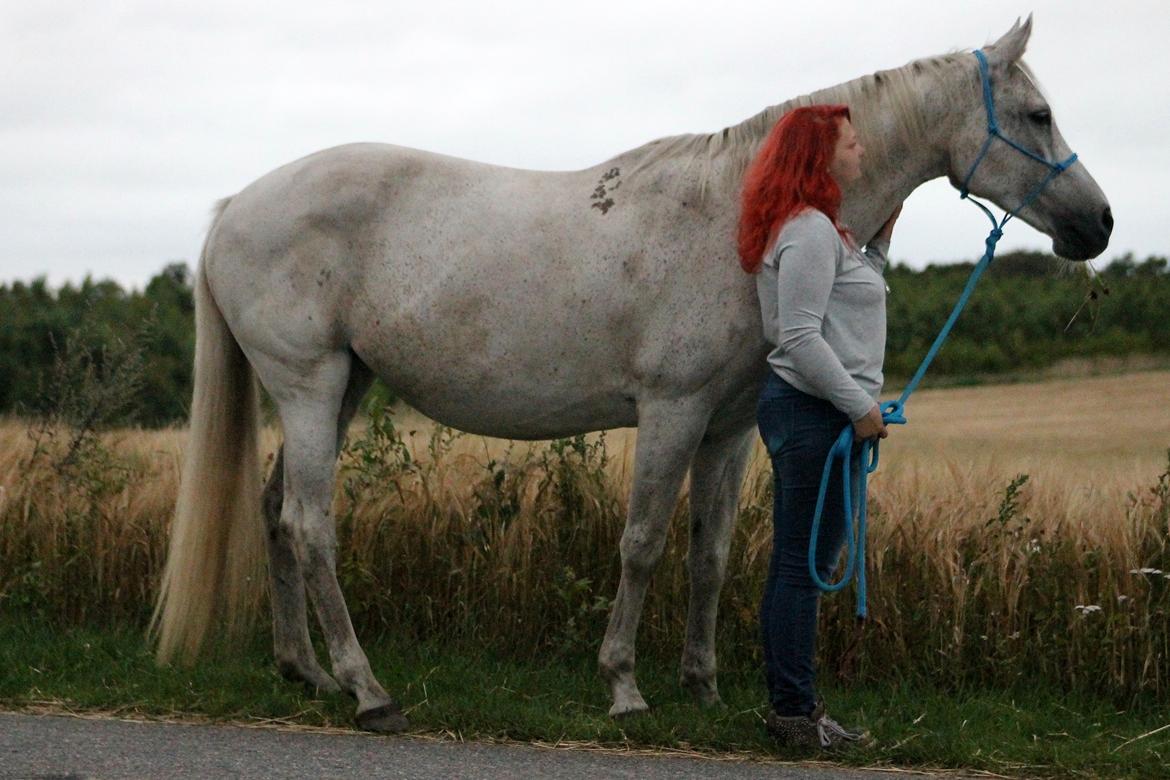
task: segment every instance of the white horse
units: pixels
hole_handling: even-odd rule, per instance
[[[648,581],[665,545],[667,522],[690,469],[690,605],[680,679],[704,703],[718,702],[714,633],[734,514],[754,431],[756,398],[767,364],[754,281],[740,269],[735,250],[739,188],[745,166],[774,122],[792,107],[817,103],[848,103],[867,155],[866,174],[842,204],[843,219],[864,242],[918,185],[944,175],[957,185],[985,142],[986,121],[977,60],[967,53],[928,58],[776,105],[720,132],[662,138],[583,171],[543,172],[503,168],[390,145],[356,144],[326,150],[281,167],[218,204],[198,270],[196,379],[187,457],[155,619],[160,659],[195,656],[215,616],[246,606],[266,539],[276,661],[284,675],[323,690],[343,689],[357,698],[357,724],[381,732],[405,729],[406,720],[375,678],[353,630],[335,572],[335,528],[330,513],[336,455],[355,409],[375,376],[416,409],[448,426],[495,437],[543,439],[624,426],[639,427],[630,507],[621,543],[621,579],[598,659],[618,716],[648,709],[634,680],[635,639]],[[1056,160],[1070,153],[1021,57],[1031,30],[1031,17],[987,48],[999,117],[1004,134]],[[1113,222],[1106,198],[1082,164],[1057,179],[1020,217],[1054,239],[1054,252],[1069,259],[1093,258],[1105,249]],[[1047,172],[1043,165],[997,143],[970,184],[973,193],[1013,209]],[[275,400],[285,441],[266,488],[259,486],[255,377]],[[307,629],[306,585],[328,644],[332,677],[318,664]]]

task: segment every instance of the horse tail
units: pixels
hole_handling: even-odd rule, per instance
[[[205,279],[208,247],[230,198],[218,201],[201,255],[195,282],[196,347],[193,396],[186,453],[171,530],[169,550],[148,635],[158,641],[157,660],[165,664],[177,655],[185,662],[194,661],[214,621],[223,616],[229,634],[236,634],[252,621],[262,592],[264,539],[260,519],[260,470],[258,458],[258,393],[254,372],[229,328]]]

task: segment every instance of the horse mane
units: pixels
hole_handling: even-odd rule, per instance
[[[681,162],[684,170],[695,164],[701,165],[699,180],[700,195],[706,195],[715,160],[721,159],[725,185],[736,186],[765,136],[780,117],[796,107],[818,104],[844,104],[850,107],[854,126],[862,143],[871,154],[877,157],[885,156],[892,146],[913,144],[926,135],[927,129],[920,92],[914,87],[917,76],[941,73],[967,63],[967,52],[953,52],[913,61],[899,68],[880,71],[768,107],[740,123],[712,133],[684,134],[659,138],[620,156],[634,162],[627,174],[633,175],[668,161]],[[885,124],[893,118],[894,136],[890,138]],[[884,114],[868,109],[879,104],[883,104]]]

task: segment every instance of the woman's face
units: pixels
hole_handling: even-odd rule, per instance
[[[848,119],[842,118],[839,123],[839,133],[829,171],[841,188],[861,178],[861,159],[864,153],[864,149],[858,141],[854,128]]]

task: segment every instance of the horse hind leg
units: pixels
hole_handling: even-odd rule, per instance
[[[307,620],[304,577],[296,553],[290,529],[281,524],[284,489],[284,445],[277,453],[272,471],[264,489],[262,501],[269,561],[269,581],[273,618],[274,654],[279,671],[286,679],[302,682],[316,693],[337,693],[341,688],[320,665],[311,642]],[[362,399],[373,380],[373,375],[359,360],[353,358],[349,381],[339,414],[336,448],[339,452],[346,431]]]
[[[409,725],[399,708],[374,677],[367,658],[356,637],[336,575],[336,530],[331,513],[335,460],[340,439],[338,428],[352,366],[358,365],[349,352],[328,356],[314,363],[312,369],[285,377],[288,381],[277,386],[288,392],[274,392],[284,431],[284,494],[279,523],[290,537],[331,658],[333,675],[340,687],[357,699],[356,721],[360,727],[370,730],[388,732],[403,730]]]
[[[729,549],[743,477],[750,455],[754,431],[749,429],[712,440],[704,439],[696,453],[690,472],[690,540],[687,562],[690,584],[690,592],[686,638],[682,655],[680,681],[704,706],[721,704],[716,677],[715,631],[719,597],[725,575]]]
[[[303,682],[316,693],[336,693],[341,689],[330,675],[320,666],[311,643],[307,622],[304,580],[294,547],[290,529],[280,523],[283,500],[284,449],[282,444],[263,494],[262,503],[265,521],[269,566],[269,582],[273,624],[274,654],[279,671],[286,680]]]

